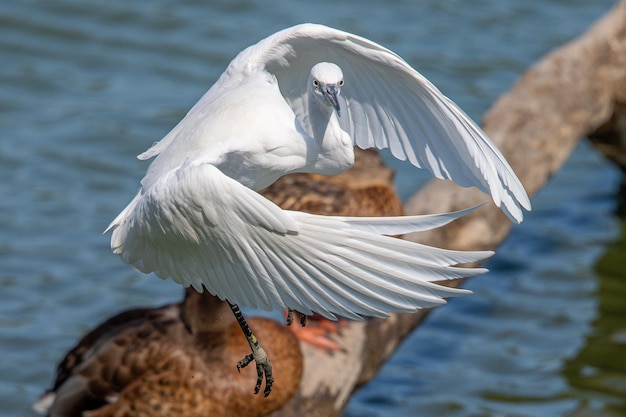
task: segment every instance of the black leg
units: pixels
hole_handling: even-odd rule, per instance
[[[253,353],[247,355],[237,363],[237,367],[238,371],[245,367],[254,360],[256,362],[257,378],[257,382],[255,388],[255,394],[258,394],[263,381],[264,375],[266,380],[266,384],[264,392],[264,396],[268,396],[271,392],[274,379],[272,375],[272,367],[269,358],[250,329],[242,313],[237,305],[229,303],[229,305],[247,340]]]
[[[287,325],[291,325],[293,323],[295,311],[294,309],[288,309],[288,313],[286,321]],[[300,313],[300,323],[302,327],[305,327],[307,322],[307,316],[304,314]]]

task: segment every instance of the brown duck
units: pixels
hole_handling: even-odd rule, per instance
[[[281,408],[298,390],[303,370],[303,357],[298,343],[305,341],[328,353],[338,348],[329,335],[341,330],[341,323],[332,323],[319,318],[310,319],[306,328],[287,326],[267,318],[251,318],[247,321],[256,335],[264,341],[264,347],[272,362],[275,381],[271,396],[255,396],[251,389],[257,376],[254,368],[243,368],[239,374],[234,364],[249,352],[250,348],[228,304],[207,293],[201,294],[187,288],[182,302],[153,309],[135,309],[123,312],[107,320],[86,335],[65,357],[59,365],[53,387],[43,395],[35,405],[36,410],[51,416],[128,417],[262,416]],[[384,166],[376,152],[357,150],[357,161],[352,169],[334,177],[306,174],[296,174],[284,177],[262,193],[284,208],[322,214],[351,216],[402,215],[402,205],[392,186],[393,171]]]

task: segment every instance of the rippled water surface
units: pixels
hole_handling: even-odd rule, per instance
[[[132,306],[160,304],[180,297],[178,286],[136,273],[109,252],[108,237],[100,233],[134,194],[147,165],[133,158],[168,131],[213,82],[237,51],[281,28],[306,21],[324,23],[372,38],[402,55],[477,119],[531,63],[553,48],[579,34],[612,5],[612,1],[502,0],[459,1],[453,0],[333,2],[171,1],[134,2],[26,1],[0,3],[0,321],[0,415],[31,416],[30,403],[50,384],[57,360],[86,330],[113,313]],[[615,214],[620,174],[583,142],[563,169],[533,201],[535,210],[512,233],[489,264],[491,273],[468,283],[475,293],[441,308],[409,339],[372,382],[355,395],[345,411],[347,416],[626,416],[626,287],[622,265],[626,255],[624,220]],[[399,164],[398,184],[405,197],[417,188],[415,171]]]

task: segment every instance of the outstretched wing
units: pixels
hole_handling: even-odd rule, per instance
[[[464,252],[438,249],[382,235],[411,232],[446,223],[465,213],[461,212],[441,215],[417,216],[378,219],[321,216],[283,210],[258,194],[225,175],[211,164],[187,164],[163,177],[149,189],[140,193],[108,228],[113,229],[112,248],[127,263],[132,264],[145,273],[154,272],[161,278],[171,277],[177,282],[201,291],[203,286],[213,294],[234,303],[266,309],[294,308],[306,314],[316,312],[328,318],[338,315],[357,319],[361,316],[384,316],[390,312],[411,311],[444,303],[443,297],[462,295],[469,291],[445,287],[431,282],[475,275],[485,272],[483,268],[459,268],[455,264],[478,261],[490,256],[492,252]]]
[[[504,157],[482,130],[457,106],[424,77],[393,52],[365,38],[317,24],[302,24],[279,32],[246,49],[233,60],[224,74],[231,78],[247,71],[267,71],[275,76],[283,94],[305,128],[309,130],[306,106],[306,86],[310,70],[318,62],[333,62],[342,68],[346,83],[342,90],[342,112],[339,120],[342,126],[352,137],[355,144],[362,148],[388,148],[396,158],[409,161],[415,166],[427,169],[439,178],[451,180],[462,186],[474,186],[491,195],[494,201],[512,220],[519,222],[523,219],[522,207],[530,211],[530,203],[526,192]]]

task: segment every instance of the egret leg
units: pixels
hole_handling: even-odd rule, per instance
[[[291,325],[293,323],[295,311],[294,309],[288,309],[288,312],[286,321],[287,325]],[[304,314],[300,313],[300,325],[305,328],[307,321],[307,316]]]
[[[264,393],[266,397],[270,394],[274,380],[272,373],[272,366],[268,357],[265,351],[260,345],[257,339],[252,332],[243,315],[238,306],[229,302],[229,305],[247,340],[253,353],[247,355],[237,363],[237,370],[239,371],[254,360],[256,362],[257,380],[255,387],[255,394],[259,393],[264,376],[266,381]]]

